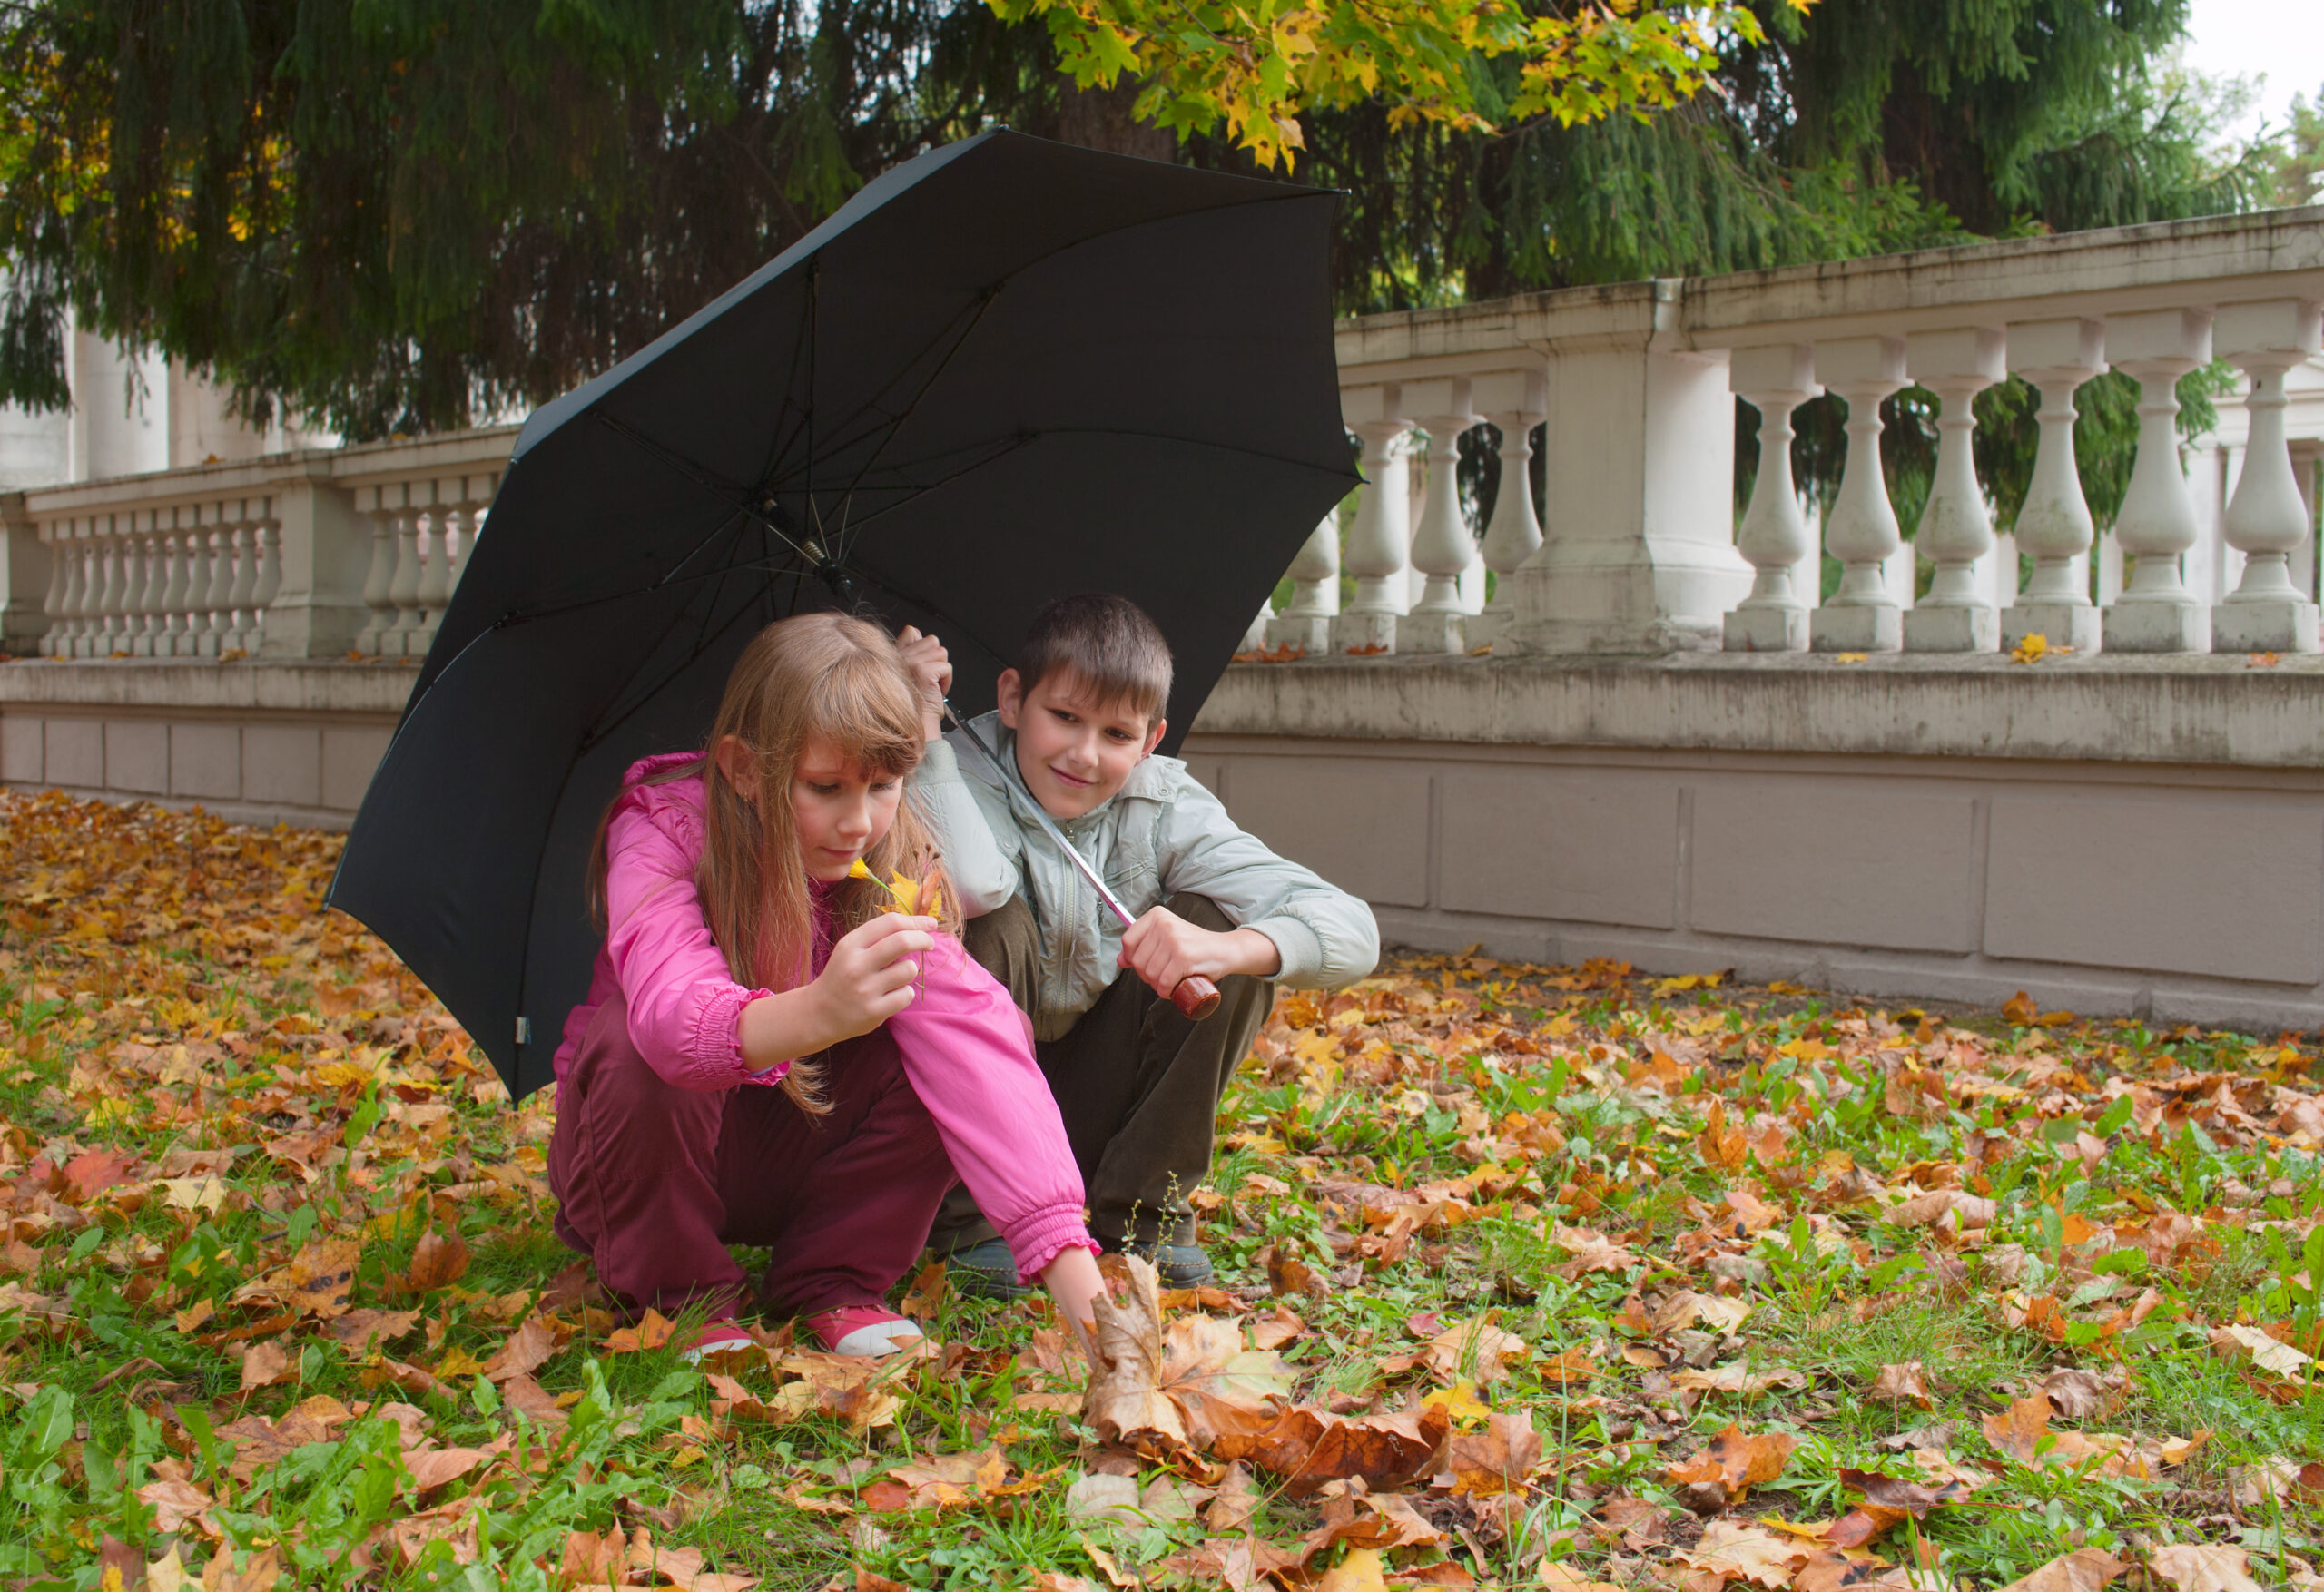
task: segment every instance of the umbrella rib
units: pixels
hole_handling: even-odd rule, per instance
[[[801,557],[815,563],[813,555],[789,536],[771,517],[737,499],[740,487],[714,479],[692,462],[641,432],[628,423],[601,409],[593,411],[603,424],[704,490],[718,497],[734,511],[757,520]],[[706,536],[655,583],[656,586],[673,578],[711,538]]]
[[[879,461],[981,322],[1002,285],[996,284],[980,292],[973,313],[925,377],[902,410],[887,423],[885,434],[842,495],[842,502],[850,503],[867,475]],[[850,535],[848,545],[852,545],[856,536]],[[842,557],[847,548],[843,546],[837,551]]]

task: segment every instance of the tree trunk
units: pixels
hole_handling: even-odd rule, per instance
[[[1177,139],[1169,131],[1137,121],[1132,113],[1140,87],[1135,79],[1125,74],[1109,88],[1079,89],[1068,78],[1061,77],[1055,134],[1059,142],[1167,162],[1175,162]]]

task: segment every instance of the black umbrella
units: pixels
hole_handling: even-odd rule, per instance
[[[1182,731],[1303,538],[1355,480],[1339,415],[1326,263],[1335,195],[1086,151],[1003,131],[943,147],[881,175],[799,244],[632,359],[531,417],[351,835],[329,899],[376,930],[478,1039],[518,1096],[547,1082],[564,1017],[583,996],[600,934],[584,906],[586,858],[602,811],[634,759],[702,743],[734,657],[759,626],[793,612],[844,607],[941,634],[956,660],[955,701],[984,706],[1033,613],[1056,595],[1121,592],[1153,614],[1177,655],[1173,731]]]

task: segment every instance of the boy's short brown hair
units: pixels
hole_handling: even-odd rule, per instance
[[[1101,702],[1126,705],[1152,722],[1163,714],[1173,678],[1173,659],[1166,639],[1149,616],[1129,599],[1109,594],[1083,594],[1054,600],[1037,614],[1020,648],[1018,667],[1021,690],[1029,694],[1049,674],[1070,673]]]

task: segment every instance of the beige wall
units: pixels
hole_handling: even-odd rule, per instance
[[[1764,754],[1575,746],[1527,747],[1196,733],[1184,750],[1190,765],[1254,833],[1372,900],[1389,940],[1564,964],[1612,956],[1659,973],[1720,969],[1873,996],[1996,1002],[2024,988],[2044,1007],[2269,1030],[2324,1026],[2324,771],[1869,755]]]

